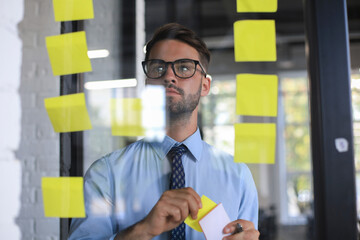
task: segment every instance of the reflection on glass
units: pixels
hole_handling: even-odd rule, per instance
[[[107,88],[108,84],[105,80],[105,87],[101,88],[101,81],[95,83],[100,86],[95,90],[90,87],[87,92],[87,98],[89,109],[89,114],[93,122],[93,130],[87,134],[85,139],[89,144],[90,148],[85,151],[85,170],[94,161],[106,154],[124,146],[137,139],[145,136],[150,140],[161,141],[165,135],[165,94],[163,86],[147,86],[142,92],[140,98],[131,97],[125,98],[121,88]],[[125,80],[116,80],[120,82]]]
[[[360,74],[352,74],[351,78],[352,104],[353,121],[354,151],[355,164],[356,176],[356,186],[357,196],[356,198],[358,211],[357,209],[358,216],[360,216]]]
[[[275,188],[279,187],[281,202],[285,207],[275,206],[280,209],[270,208],[275,212],[280,212],[281,223],[288,224],[306,224],[306,219],[312,215],[312,206],[313,196],[311,166],[310,137],[309,126],[308,83],[305,72],[299,73],[293,73],[289,76],[279,78],[281,87],[279,94],[282,103],[278,118],[273,118],[273,122],[277,120],[277,128],[279,133],[277,145],[282,144],[284,145],[278,149],[284,150],[283,154],[278,152],[275,167],[280,169],[280,175],[284,177],[284,185],[280,186],[276,186],[277,182],[270,175],[270,168],[263,165],[249,164],[256,182],[261,200],[265,208],[267,204],[275,204],[278,200],[272,200],[274,193],[269,193],[269,189]],[[204,137],[206,141],[234,155],[234,123],[239,122],[244,122],[245,118],[241,118],[235,114],[236,104],[236,81],[234,75],[233,79],[224,80],[218,81],[219,76],[214,76],[214,80],[211,87],[217,89],[207,97],[203,99],[201,108]],[[258,121],[263,122],[264,118],[253,118]],[[279,119],[284,119],[284,121],[279,121]],[[283,158],[280,162],[279,158]]]
[[[282,100],[284,107],[284,115],[285,121],[284,132],[286,173],[286,183],[287,210],[289,219],[299,217],[305,218],[312,214],[312,210],[311,206],[313,197],[311,173],[311,154],[310,149],[309,120],[308,87],[307,85],[308,81],[306,77],[286,77],[281,79],[281,90]]]
[[[101,49],[97,50],[92,50],[87,52],[88,56],[90,59],[99,58],[104,58],[109,56],[109,51],[106,49]]]
[[[117,136],[145,136],[145,130],[142,124],[142,118],[143,120],[142,111],[143,107],[142,106],[142,102],[140,98],[114,98],[110,100],[111,108],[111,127],[112,135]]]
[[[217,81],[216,80],[212,82],[212,91],[209,96],[202,99],[202,104],[201,109],[204,137],[205,141],[233,155],[234,155],[234,143],[235,139],[234,128],[234,123],[236,122],[237,118],[235,111],[236,107],[236,85],[235,74],[232,79]]]
[[[144,91],[142,93],[143,116],[142,123],[145,129],[145,135],[148,140],[157,141],[162,141],[165,136],[166,115],[165,108],[165,89],[161,86],[149,86],[151,85],[145,87]]]

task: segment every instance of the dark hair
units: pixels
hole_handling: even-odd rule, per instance
[[[146,53],[145,60],[148,60],[152,48],[158,41],[169,39],[178,40],[187,44],[196,49],[199,54],[200,60],[206,70],[210,61],[210,52],[207,47],[203,40],[195,34],[195,32],[191,30],[184,26],[177,23],[169,23],[164,25],[156,30],[152,38],[146,45]]]

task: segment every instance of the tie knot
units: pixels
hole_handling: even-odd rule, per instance
[[[180,145],[176,147],[172,147],[168,154],[168,156],[171,158],[169,159],[173,159],[175,156],[180,157],[185,153],[187,149],[185,145],[183,144]]]

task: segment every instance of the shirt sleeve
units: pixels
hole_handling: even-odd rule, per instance
[[[253,222],[255,229],[258,229],[258,214],[259,210],[258,197],[257,190],[251,173],[248,167],[244,164],[242,164],[241,184],[240,184],[242,195],[240,203],[238,215],[238,219],[242,219],[247,220]]]
[[[70,240],[75,239],[113,239],[117,233],[115,220],[113,218],[113,212],[114,208],[113,199],[113,175],[112,175],[106,158],[102,158],[95,162],[88,170],[84,178],[84,196],[86,216],[85,218],[73,218],[71,222],[69,237]]]

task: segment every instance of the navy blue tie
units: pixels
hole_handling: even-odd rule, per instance
[[[170,189],[177,189],[184,188],[185,186],[185,175],[181,157],[186,152],[186,148],[184,145],[180,145],[180,146],[172,148],[169,153],[168,156],[172,161],[172,173],[170,183]],[[171,231],[171,240],[185,240],[185,224],[183,221],[180,225]]]

